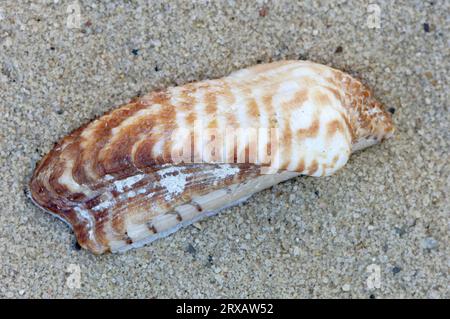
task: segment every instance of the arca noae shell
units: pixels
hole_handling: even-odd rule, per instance
[[[75,131],[60,141],[39,163],[30,182],[31,197],[36,204],[67,222],[73,229],[80,245],[96,253],[123,251],[140,246],[171,233],[219,210],[243,201],[256,192],[298,175],[323,176],[332,174],[346,163],[351,153],[379,142],[391,136],[394,130],[390,116],[374,98],[370,90],[347,74],[326,66],[306,61],[282,61],[255,66],[235,72],[224,78],[188,84],[150,93],[108,113]]]

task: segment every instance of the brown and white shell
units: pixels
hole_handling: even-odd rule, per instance
[[[381,141],[392,135],[394,129],[390,116],[373,97],[371,91],[347,74],[326,66],[306,61],[281,61],[256,66],[238,71],[224,78],[188,84],[148,94],[110,112],[66,136],[39,163],[29,184],[32,199],[37,205],[67,222],[73,229],[80,245],[97,254],[109,251],[115,252],[141,246],[222,209],[244,200],[256,192],[298,175],[322,176],[332,174],[346,163],[351,153]]]

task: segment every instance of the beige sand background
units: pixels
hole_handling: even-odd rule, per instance
[[[311,297],[376,298],[399,297],[449,297],[449,131],[449,49],[450,1],[295,1],[78,1],[81,21],[77,26],[76,1],[49,0],[19,1],[0,1],[0,186],[0,297],[36,297]],[[34,207],[23,192],[36,163],[57,140],[82,124],[139,94],[161,87],[221,76],[251,64],[286,59],[308,59],[345,70],[370,85],[380,100],[395,111],[396,134],[394,139],[353,156],[345,168],[334,176],[320,179],[300,177],[260,193],[241,205],[141,249],[118,255],[95,256],[86,251],[76,249],[73,235],[63,223]],[[80,268],[80,289],[70,280]]]

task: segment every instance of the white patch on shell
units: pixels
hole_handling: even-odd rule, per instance
[[[138,175],[135,175],[122,180],[115,181],[114,184],[115,187],[118,192],[123,192],[125,188],[131,187],[131,186],[135,184],[141,180],[146,176],[142,174]]]
[[[180,194],[184,191],[186,183],[187,174],[183,174],[178,167],[172,166],[158,171],[158,174],[161,176],[160,185],[166,189],[168,193],[163,197],[167,200],[171,200],[172,195]],[[172,173],[179,173],[175,174]]]
[[[240,169],[237,167],[231,167],[231,166],[227,164],[220,165],[220,168],[216,169],[215,169],[212,171],[215,177],[221,179],[223,179],[229,176],[234,175],[238,173]]]
[[[137,194],[143,194],[147,192],[148,191],[144,188],[139,189],[137,190]]]
[[[370,108],[372,109],[368,109],[366,112],[367,115],[370,116],[380,113],[382,113],[381,110],[380,110],[376,108]]]
[[[108,201],[104,201],[94,207],[93,208],[94,211],[99,211],[110,208],[110,207],[114,206],[115,202],[114,200],[106,200]]]
[[[137,195],[136,192],[132,191],[131,191],[126,194],[127,198],[132,198],[136,196]]]

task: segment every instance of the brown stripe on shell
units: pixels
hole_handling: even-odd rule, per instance
[[[308,93],[306,89],[301,89],[295,93],[293,98],[290,100],[281,104],[282,116],[284,123],[284,129],[282,133],[282,140],[284,152],[283,156],[284,160],[279,169],[286,170],[290,164],[291,160],[292,149],[293,139],[293,134],[290,123],[290,115],[294,109],[302,108],[304,103],[308,98]]]
[[[175,106],[176,106],[178,111],[190,112],[189,113],[190,115],[197,101],[196,100],[195,95],[197,91],[197,87],[195,84],[191,83],[187,84],[181,88],[181,91],[179,96],[180,102],[176,103]]]
[[[230,106],[234,105],[236,101],[236,98],[232,91],[228,82],[226,81],[222,81],[221,88],[221,94],[225,99],[225,100],[228,105],[224,111],[224,115],[226,120],[224,124],[225,127],[237,127],[238,125],[236,116],[234,112],[230,111]]]
[[[120,173],[121,176],[131,174],[135,171],[131,164],[131,150],[133,146],[137,141],[141,135],[146,135],[154,129],[156,124],[161,122],[165,123],[165,129],[169,131],[175,127],[175,107],[170,102],[170,98],[165,91],[154,96],[152,100],[157,104],[161,105],[161,109],[157,112],[138,118],[132,123],[123,128],[113,136],[114,143],[111,138],[109,142],[99,154],[99,164],[103,167],[104,174],[108,174],[112,175]],[[164,151],[170,148],[167,145]]]
[[[125,120],[140,110],[145,108],[149,105],[144,104],[139,98],[120,108],[109,112],[86,127],[87,131],[89,131],[89,139],[82,136],[78,142],[80,146],[79,156],[75,165],[74,179],[80,183],[94,183],[98,181],[97,178],[104,175],[104,171],[98,164],[98,154],[109,140],[112,129],[120,125]],[[156,92],[149,95],[152,96],[159,93]]]
[[[319,115],[314,114],[313,120],[311,124],[308,128],[302,129],[298,129],[296,132],[296,138],[300,139],[313,138],[317,136],[319,132],[320,126]]]
[[[300,173],[303,173],[305,169],[305,162],[303,158],[302,157],[299,161],[299,162],[295,170],[296,171]]]
[[[216,115],[217,111],[217,92],[214,90],[210,91],[206,91],[206,93],[204,95],[204,102],[206,106],[205,109],[205,113],[210,116],[212,116]],[[210,125],[208,122],[207,126],[210,127]],[[214,117],[213,122],[215,119]]]
[[[135,143],[133,152],[132,157],[133,165],[137,168],[141,170],[147,167],[159,164],[158,163],[157,160],[153,154],[153,147],[161,137],[162,138],[161,134],[153,133],[149,133],[151,134],[147,135],[139,141]]]
[[[329,141],[335,134],[339,133],[343,133],[344,132],[344,128],[342,124],[339,120],[334,120],[328,123],[327,124],[327,132],[326,137]]]
[[[315,160],[314,159],[310,165],[309,164],[308,171],[308,175],[312,175],[317,171],[319,166],[317,161]]]

